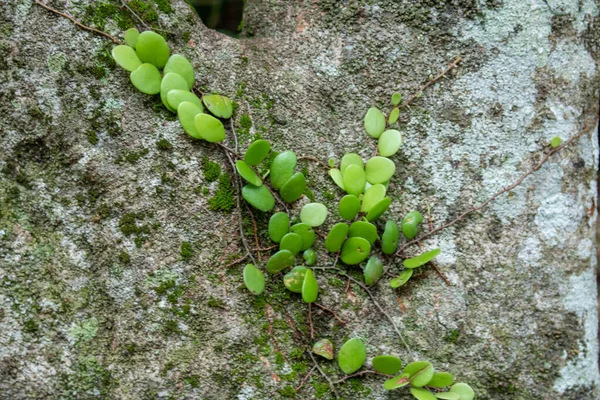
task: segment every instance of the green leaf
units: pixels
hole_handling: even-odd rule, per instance
[[[359,338],[353,338],[349,340],[342,346],[337,355],[338,365],[345,374],[352,374],[360,369],[366,359],[366,349],[364,344]]]
[[[397,277],[392,279],[390,282],[390,287],[394,289],[395,289],[402,286],[412,277],[413,273],[413,269],[406,269]]]
[[[393,106],[395,106],[399,105],[402,100],[402,96],[400,93],[396,92],[392,94],[391,101]]]
[[[452,393],[456,393],[460,395],[460,400],[473,400],[475,396],[475,394],[473,390],[468,384],[464,383],[456,383],[451,387],[450,392]]]
[[[302,251],[309,249],[314,244],[315,238],[315,233],[309,225],[302,223],[297,223],[290,228],[291,232],[299,234],[303,240],[303,244],[301,250]]]
[[[138,57],[135,51],[132,47],[124,45],[118,45],[112,49],[112,56],[115,61],[119,66],[128,71],[132,72],[139,68],[142,64],[142,61]]]
[[[386,123],[385,117],[381,111],[375,107],[371,107],[365,116],[364,121],[364,127],[366,131],[370,136],[374,138],[378,138],[382,134],[385,129]]]
[[[237,160],[235,166],[236,164],[236,169],[241,177],[246,181],[251,184],[255,186],[261,186],[263,182],[261,178],[246,162],[242,160]]]
[[[399,149],[402,144],[402,137],[400,132],[396,130],[385,130],[379,138],[378,143],[378,151],[380,155],[385,157],[389,157],[395,154]]]
[[[211,95],[204,95],[202,99],[205,105],[212,114],[220,118],[227,119],[231,117],[233,110],[232,104],[229,98],[218,94]]]
[[[394,123],[399,119],[399,115],[400,111],[398,107],[394,107],[391,111],[388,118],[388,124],[390,125]]]
[[[429,390],[416,387],[417,388],[414,387],[410,388],[410,393],[418,400],[436,400],[436,398]]]
[[[364,270],[364,276],[365,282],[368,286],[372,286],[379,280],[383,273],[383,265],[381,261],[377,257],[373,256],[368,261],[366,266]],[[396,373],[398,371],[391,373],[390,374]]]
[[[326,206],[321,203],[310,203],[303,206],[300,213],[300,220],[304,223],[306,223],[311,226],[316,227],[320,226],[324,223],[328,213]]]
[[[340,257],[343,263],[350,265],[354,265],[358,264],[368,257],[370,253],[371,247],[368,241],[361,237],[352,237],[347,240],[343,244]]]
[[[461,398],[460,394],[456,393],[448,392],[443,392],[439,393],[436,393],[435,396],[437,399],[446,400],[460,400]]]
[[[125,43],[129,46],[133,48],[137,47],[136,46],[139,35],[139,31],[135,28],[131,28],[126,31],[125,30],[124,37]]]
[[[321,339],[313,345],[312,352],[325,358],[328,360],[332,360],[334,356],[334,352],[333,343],[328,339]]]
[[[432,379],[434,372],[433,366],[429,362],[423,361],[419,361],[408,364],[402,372],[410,375],[409,379],[412,387],[422,387],[428,384],[431,379]]]
[[[550,144],[552,148],[556,148],[561,145],[563,141],[562,140],[560,137],[556,136],[551,139]]]
[[[278,189],[282,188],[285,183],[293,176],[295,167],[297,163],[297,159],[295,153],[289,150],[281,153],[276,156],[271,163],[270,170],[270,181],[273,188]]]
[[[247,264],[243,271],[243,277],[245,285],[252,294],[257,295],[261,294],[264,290],[265,286],[265,282],[263,273],[257,268],[251,264]]]
[[[295,258],[291,252],[287,250],[281,250],[271,256],[267,262],[266,269],[268,273],[274,274],[278,273],[284,269],[293,265]]]
[[[372,221],[376,220],[380,217],[385,213],[389,207],[391,203],[391,199],[390,197],[386,197],[372,207],[369,211],[366,216],[367,221],[371,222]]]
[[[281,239],[289,232],[289,217],[287,213],[283,212],[274,213],[270,218],[268,226],[268,232],[270,237],[272,241],[276,243],[280,243]]]
[[[311,266],[315,264],[316,260],[316,253],[315,251],[311,249],[306,249],[303,254],[303,258],[305,261],[306,265]]]
[[[425,264],[433,259],[440,254],[440,248],[435,249],[425,252],[420,255],[403,261],[403,265],[407,268],[416,268],[421,266]]]
[[[244,159],[248,164],[252,166],[256,166],[262,162],[270,152],[270,144],[267,140],[260,139],[253,142],[249,147],[244,155]]]
[[[384,185],[380,184],[376,184],[369,187],[365,192],[362,200],[361,211],[364,212],[368,212],[373,206],[379,202],[384,198],[386,193],[386,189]]]
[[[196,130],[199,136],[203,139],[209,142],[222,142],[225,138],[225,130],[223,125],[221,121],[214,117],[210,115],[202,113],[197,115],[196,116],[194,121]]]
[[[178,117],[181,124],[185,132],[189,134],[193,138],[199,139],[203,138],[196,132],[195,119],[196,115],[201,114],[203,110],[196,105],[190,102],[184,101],[179,104],[177,109]]]
[[[139,66],[135,71],[131,72],[130,77],[132,83],[139,91],[143,93],[152,95],[156,94],[160,92],[160,85],[162,79],[160,73],[156,67],[151,64],[146,63]]]
[[[340,251],[342,245],[346,239],[349,227],[344,223],[339,223],[334,225],[326,237],[324,247],[330,252],[334,253]]]
[[[285,274],[283,279],[285,287],[289,290],[295,293],[301,293],[305,275],[307,268],[303,266],[295,266],[289,273]]]
[[[284,201],[289,203],[293,202],[297,200],[301,197],[304,192],[306,188],[306,182],[303,173],[296,173],[281,187],[280,192],[281,197]]]
[[[382,355],[374,357],[372,361],[373,367],[376,371],[385,374],[389,375],[393,375],[397,374],[400,370],[402,366],[402,362],[398,357],[389,355]]]
[[[174,90],[189,90],[186,83],[185,79],[181,76],[175,73],[170,72],[165,74],[161,82],[160,91],[160,97],[163,104],[170,111],[174,112],[176,109],[171,107],[168,102],[167,95],[169,91]]]
[[[393,254],[396,250],[398,245],[399,239],[399,230],[397,225],[394,221],[388,220],[386,223],[382,237],[381,244],[382,252],[387,255]]]
[[[168,60],[164,68],[164,74],[175,73],[183,77],[186,82],[187,86],[187,90],[191,90],[194,85],[195,75],[193,67],[186,57],[178,54],[173,54]]]
[[[311,269],[307,269],[305,273],[304,279],[302,287],[302,297],[304,302],[309,303],[316,301],[318,294],[318,284]]]
[[[346,168],[343,174],[343,183],[345,190],[349,193],[357,196],[363,192],[365,187],[366,179],[366,174],[362,167],[352,164]]]
[[[364,169],[364,163],[362,159],[359,154],[353,153],[346,153],[342,158],[340,164],[340,170],[342,174],[343,175],[348,166],[352,165],[356,165],[362,169]]]
[[[409,379],[409,374],[407,374],[403,373],[393,378],[389,379],[384,382],[384,388],[387,390],[393,390],[406,386],[410,383]]]
[[[343,177],[340,170],[335,168],[328,170],[329,177],[330,176],[336,185],[342,189],[345,190],[344,184],[343,181]]]
[[[258,187],[253,185],[245,185],[242,189],[242,196],[249,204],[258,209],[264,212],[273,210],[275,204],[275,200],[271,193],[265,185],[262,185]]]
[[[447,372],[436,372],[431,380],[427,385],[427,386],[439,388],[443,388],[451,385],[455,382],[454,381],[453,375]]]
[[[388,158],[379,156],[375,156],[368,160],[365,167],[366,179],[371,184],[383,183],[389,180],[393,175],[395,171],[395,165],[393,161]]]
[[[360,208],[361,203],[358,197],[351,194],[343,196],[338,205],[338,210],[343,219],[349,220],[353,220],[356,216]]]
[[[406,215],[403,219],[401,223],[401,228],[403,233],[405,237],[409,240],[413,239],[418,234],[419,228],[419,224],[422,222],[423,218],[420,212],[416,211],[412,211]]]
[[[164,67],[169,58],[170,53],[168,44],[162,36],[152,31],[143,31],[138,37],[136,44],[136,52],[140,60],[145,63],[149,63],[158,68]]]
[[[290,232],[283,237],[280,243],[280,250],[286,250],[290,251],[294,255],[299,253],[302,247],[302,237],[296,233]]]
[[[356,221],[350,225],[350,227],[348,235],[350,238],[355,237],[360,237],[366,239],[371,246],[378,238],[377,230],[376,226],[371,223],[363,221]]]
[[[195,105],[203,112],[203,106],[201,100],[193,93],[187,90],[172,90],[167,93],[167,101],[169,105],[172,109],[177,110],[180,103],[185,101],[191,103]]]

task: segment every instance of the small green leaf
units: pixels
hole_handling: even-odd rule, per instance
[[[135,51],[132,47],[124,45],[120,45],[112,48],[112,56],[115,61],[119,66],[128,71],[132,72],[139,68],[142,64],[142,61],[138,57]]]
[[[144,31],[138,36],[136,44],[136,54],[143,63],[149,63],[158,68],[164,67],[169,58],[170,53],[168,44],[162,36],[152,31]]]
[[[417,256],[403,261],[403,265],[407,268],[416,268],[421,266],[425,264],[433,259],[440,254],[440,249],[435,249],[428,251]]]
[[[371,184],[383,183],[389,180],[393,175],[395,171],[395,165],[393,161],[388,158],[379,156],[375,156],[368,160],[365,167],[366,179]]]
[[[325,358],[328,360],[332,360],[334,356],[334,352],[333,343],[328,339],[321,339],[313,345],[312,352]]]
[[[378,138],[382,134],[385,129],[386,123],[385,117],[381,111],[375,107],[371,107],[365,116],[364,121],[364,127],[366,131],[370,136],[374,138]]]
[[[342,346],[337,355],[338,365],[345,374],[352,374],[360,369],[366,359],[366,349],[364,344],[359,338],[353,338],[349,340]]]
[[[392,105],[395,106],[399,105],[402,100],[402,96],[400,93],[396,92],[392,94],[391,101]]]
[[[418,400],[436,400],[436,398],[429,390],[420,388],[418,387],[413,387],[411,388],[410,389],[410,393]]]
[[[390,125],[396,122],[399,118],[400,111],[398,107],[394,107],[391,111],[388,118],[388,124]]]
[[[185,132],[195,139],[201,139],[201,137],[196,130],[195,123],[195,119],[196,115],[201,114],[203,110],[196,105],[190,102],[184,101],[179,104],[177,110],[179,120]]]
[[[412,387],[422,387],[428,384],[431,379],[432,379],[434,372],[433,366],[429,362],[423,361],[419,361],[408,364],[402,372],[410,375],[409,379]]]
[[[335,160],[334,158],[330,158],[328,161],[328,164],[330,168],[334,168],[335,166]]]
[[[304,175],[299,172],[293,175],[280,189],[280,194],[283,201],[290,203],[295,201],[299,199],[303,194],[306,187],[306,183]]]
[[[294,255],[299,253],[302,247],[302,237],[296,233],[290,232],[284,236],[281,240],[280,245],[280,250],[286,250],[290,251]]]
[[[384,198],[386,193],[386,189],[384,185],[380,184],[376,184],[369,187],[365,192],[362,200],[361,211],[363,212],[367,212],[376,204],[380,202]]]
[[[255,186],[261,186],[263,182],[261,178],[246,162],[242,160],[237,160],[235,166],[236,164],[236,169],[241,177],[246,181],[251,184]]]
[[[402,144],[402,137],[399,131],[395,130],[385,130],[379,138],[378,143],[378,151],[380,155],[385,157],[389,157],[395,154],[399,149]]]
[[[309,303],[316,301],[318,294],[318,284],[311,269],[307,269],[305,273],[304,279],[302,287],[302,297],[304,302]]]
[[[294,169],[297,163],[297,158],[294,152],[288,150],[281,153],[276,156],[271,163],[270,170],[270,182],[274,189],[281,189],[286,182],[294,175]]]
[[[361,203],[358,197],[351,194],[343,196],[338,205],[338,210],[343,219],[349,220],[353,220],[356,216],[360,208]]]
[[[163,104],[170,111],[174,112],[176,109],[171,107],[168,102],[167,95],[169,91],[174,90],[188,90],[187,83],[183,77],[175,73],[170,72],[165,74],[161,82],[160,93],[160,97]]]
[[[307,224],[299,223],[292,226],[290,230],[291,232],[299,234],[302,238],[303,242],[301,250],[302,251],[309,249],[314,243],[316,235],[313,229]]]
[[[130,75],[130,79],[132,83],[139,91],[143,93],[152,95],[156,94],[160,92],[160,85],[162,79],[160,73],[154,65],[147,63],[141,65],[134,71]]]
[[[372,361],[373,367],[376,371],[385,374],[389,375],[393,375],[397,374],[400,370],[402,366],[402,362],[398,357],[389,355],[382,355],[374,357]]]
[[[353,153],[346,153],[342,158],[340,164],[340,170],[342,174],[343,175],[348,166],[353,165],[355,165],[359,167],[364,170],[364,163],[362,159],[359,154]]]
[[[436,393],[435,396],[437,399],[446,400],[461,400],[461,398],[460,394],[456,393],[448,392],[443,392],[439,393]]]
[[[169,73],[175,73],[183,77],[186,82],[188,91],[194,86],[195,76],[193,67],[186,57],[178,54],[173,54],[168,60],[164,68],[165,75]]]
[[[233,110],[232,104],[229,98],[218,94],[211,95],[204,95],[202,99],[205,105],[212,114],[220,118],[227,119],[231,117]]]
[[[310,203],[303,206],[300,213],[300,220],[304,223],[306,223],[311,226],[316,227],[320,226],[324,223],[328,213],[326,206],[321,203]]]
[[[177,90],[172,90],[167,93],[167,101],[169,105],[172,109],[177,110],[180,103],[186,101],[191,103],[195,105],[203,112],[203,105],[200,99],[193,93],[187,90],[179,90],[175,89]]]
[[[344,223],[339,223],[334,225],[326,237],[324,247],[330,252],[337,252],[341,250],[342,245],[346,239],[349,227]]]
[[[274,274],[278,273],[284,269],[293,265],[295,257],[290,251],[286,250],[281,250],[271,256],[267,262],[266,269],[268,273]]]
[[[302,286],[304,281],[304,277],[307,270],[307,268],[303,266],[295,266],[289,273],[285,274],[283,279],[285,287],[289,290],[295,293],[302,293]]]
[[[355,237],[360,237],[368,240],[369,244],[373,245],[378,238],[377,230],[376,226],[371,223],[363,221],[356,221],[350,225],[350,227],[348,235],[350,238]]]
[[[342,189],[345,190],[344,184],[343,181],[343,177],[340,170],[335,168],[328,170],[329,177],[330,176],[336,185]]]
[[[271,193],[265,185],[262,185],[258,187],[253,185],[245,185],[242,189],[242,196],[249,204],[258,209],[265,212],[273,210],[275,204],[275,200]]]
[[[403,373],[393,378],[389,379],[384,382],[384,388],[387,390],[393,390],[406,386],[410,383],[409,378],[409,374],[407,374]]]
[[[369,260],[364,270],[364,276],[365,282],[368,286],[372,286],[379,280],[383,273],[383,265],[381,261],[377,257],[373,256]],[[390,374],[394,374],[398,371],[389,373]]]
[[[455,382],[454,381],[453,375],[447,372],[436,372],[431,380],[427,385],[427,386],[439,388],[443,388],[451,385]]]
[[[561,145],[563,141],[562,140],[560,137],[556,136],[551,139],[550,144],[552,148],[556,148]]]
[[[382,235],[381,246],[383,254],[389,255],[393,254],[396,250],[398,245],[399,239],[399,230],[397,225],[394,221],[388,220],[386,223],[384,231]]]
[[[262,162],[270,152],[270,144],[267,140],[260,139],[253,142],[249,147],[244,155],[244,159],[248,164],[252,166],[256,166]]]
[[[247,264],[243,271],[243,276],[244,282],[249,291],[255,295],[261,294],[264,290],[265,286],[265,282],[263,273],[257,268],[251,264]]]
[[[352,194],[357,196],[363,192],[365,187],[366,179],[367,181],[365,170],[362,168],[354,164],[347,167],[343,174],[343,182],[344,188],[348,194]]]
[[[204,113],[196,115],[194,122],[196,130],[199,136],[203,139],[209,142],[220,142],[224,140],[225,136],[225,130],[223,125],[221,121],[214,117],[210,115]]]
[[[281,239],[289,232],[289,217],[287,213],[283,212],[274,213],[270,218],[268,226],[268,232],[270,237],[272,241],[276,243],[280,243]]]
[[[395,289],[402,286],[412,277],[413,273],[413,269],[406,269],[397,277],[392,279],[390,282],[390,287],[394,289]]]
[[[420,212],[416,211],[412,211],[406,215],[403,219],[401,223],[401,228],[403,233],[405,237],[409,240],[413,239],[418,234],[419,228],[419,224],[422,222],[423,218]]]
[[[372,221],[376,220],[380,217],[385,213],[389,207],[391,203],[391,199],[390,197],[386,197],[372,207],[369,211],[366,216],[367,221],[371,222]]]
[[[315,264],[316,260],[316,253],[315,251],[311,249],[306,249],[303,254],[303,258],[305,261],[306,265],[311,266]]]
[[[460,400],[473,400],[475,396],[475,394],[473,390],[468,384],[464,383],[456,383],[451,387],[450,392],[452,393],[456,393],[460,395]]]
[[[340,257],[343,263],[350,265],[354,265],[358,264],[364,260],[369,256],[371,248],[370,243],[365,239],[361,237],[352,237],[347,240],[343,244]]]
[[[125,30],[124,37],[125,43],[129,46],[133,48],[137,47],[136,46],[139,35],[139,31],[135,28],[131,28],[126,31]]]

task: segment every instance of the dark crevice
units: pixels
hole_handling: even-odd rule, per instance
[[[238,37],[243,28],[243,16],[244,0],[187,0],[195,9],[203,22],[207,27],[228,35],[234,37]]]

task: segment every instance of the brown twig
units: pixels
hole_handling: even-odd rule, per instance
[[[231,267],[235,265],[240,263],[248,257],[248,252],[247,254],[240,258],[233,261],[225,266],[226,269]]]
[[[299,386],[294,389],[297,392],[301,389],[306,382],[307,380],[312,374],[317,367],[316,368],[316,364],[306,375],[302,380]]]
[[[550,151],[542,158],[542,160],[531,169],[524,174],[515,182],[499,191],[478,206],[470,209],[464,212],[453,220],[403,245],[396,253],[397,256],[405,249],[410,246],[420,242],[425,239],[449,227],[450,227],[463,220],[469,215],[481,210],[497,198],[503,194],[506,193],[520,185],[526,178],[541,168],[546,163],[550,156],[560,151],[566,147],[589,131],[589,121],[586,121],[584,128],[561,145]]]
[[[310,335],[311,339],[314,339],[314,332],[312,320],[312,303],[308,303],[308,318],[310,330]]]
[[[422,86],[419,89],[416,93],[407,98],[407,100],[403,102],[400,106],[407,107],[418,98],[419,98],[424,90],[438,81],[444,77],[449,71],[457,66],[462,60],[461,56],[457,56],[456,59],[449,64],[446,69]]]
[[[445,283],[448,286],[452,286],[450,282],[447,277],[443,274],[434,261],[430,261],[429,264],[434,268],[437,273]]]
[[[215,142],[216,145],[220,147],[224,150],[228,152],[237,159],[242,159],[243,157],[234,150],[219,142]]]
[[[258,252],[259,251],[269,251],[274,249],[280,246],[277,244],[273,245],[268,247],[258,248],[253,249],[253,250]]]
[[[85,25],[80,22],[73,17],[65,13],[59,11],[51,7],[44,4],[39,0],[34,0],[34,3],[42,7],[51,12],[68,19],[80,28],[85,30],[99,34],[109,39],[114,43],[119,45],[123,43],[116,38],[109,34],[100,30]]]
[[[383,376],[389,378],[393,377],[393,375],[391,375],[380,373],[376,371],[370,370],[364,370],[366,371],[362,371],[349,375],[348,375],[343,378],[339,380],[334,382],[334,384],[339,384],[345,382],[346,380],[360,376],[367,375],[376,375]]]
[[[339,317],[334,311],[320,304],[315,302],[314,305],[332,314],[336,320],[338,320],[342,325],[346,325],[346,322]]]
[[[313,353],[309,350],[307,351],[313,362],[315,367],[316,367],[319,372],[329,384],[331,392],[332,392],[335,398],[336,399],[340,399],[339,398],[334,385],[330,378],[325,374],[312,354]]]

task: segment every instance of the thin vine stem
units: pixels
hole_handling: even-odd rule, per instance
[[[317,361],[310,350],[306,350],[312,360],[315,366],[319,372],[326,380],[329,383],[330,389],[336,399],[339,399],[335,386],[333,382],[321,368]]]

